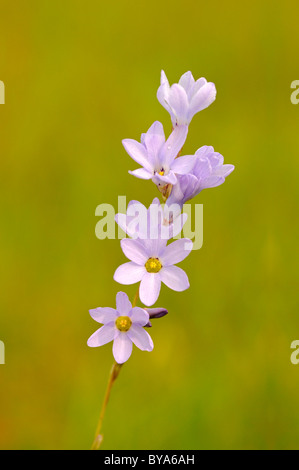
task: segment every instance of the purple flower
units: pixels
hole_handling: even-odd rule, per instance
[[[167,241],[159,239],[155,240],[142,240],[122,239],[121,244],[123,252],[130,261],[118,267],[114,274],[114,280],[125,285],[133,284],[141,281],[139,292],[139,296],[142,303],[147,306],[153,305],[158,299],[162,282],[175,291],[183,291],[189,287],[189,281],[185,272],[180,268],[174,265],[186,258],[192,249],[193,243],[188,239],[183,239],[177,240],[166,246]]]
[[[122,142],[126,151],[134,160],[143,167],[133,171],[129,171],[130,174],[142,179],[152,179],[155,184],[164,186],[167,184],[176,184],[177,180],[176,174],[186,174],[191,170],[194,163],[193,157],[189,155],[175,159],[182,148],[185,142],[188,130],[187,126],[176,127],[166,141],[162,124],[156,120],[146,133],[141,135],[141,143],[131,139],[124,139]]]
[[[144,205],[139,202],[134,200],[129,202],[126,214],[118,213],[115,217],[115,221],[122,229],[126,233],[131,237],[135,239],[138,238],[145,239],[150,238],[154,239],[158,237],[167,240],[177,236],[181,231],[187,219],[187,214],[182,214],[181,209],[179,205],[174,205],[170,207],[166,205],[161,205],[158,198],[155,197],[148,209]]]
[[[195,163],[192,171],[188,175],[184,175],[179,178],[177,185],[172,188],[171,194],[167,201],[167,204],[178,204],[182,207],[184,203],[199,194],[203,189],[215,187],[224,183],[225,179],[234,169],[234,165],[228,164],[223,165],[224,157],[219,153],[215,152],[213,147],[203,146],[195,152]]]
[[[127,361],[131,355],[132,351],[132,342],[140,349],[144,351],[153,351],[153,343],[149,334],[142,328],[149,323],[149,314],[144,309],[137,307],[132,308],[132,305],[127,296],[124,292],[118,292],[116,298],[116,310],[108,307],[92,309],[89,311],[92,318],[96,321],[103,324],[88,340],[87,344],[91,347],[96,347],[101,346],[113,340],[113,354],[117,363],[121,364]]]
[[[174,84],[170,87],[168,80],[163,70],[161,71],[161,84],[157,92],[157,97],[162,106],[170,113],[173,126],[188,125],[195,114],[209,106],[216,99],[216,90],[215,85],[204,78],[200,78],[195,82],[192,73],[189,71],[182,75],[178,84]]]

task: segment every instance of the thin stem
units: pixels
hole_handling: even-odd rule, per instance
[[[114,363],[111,370],[107,387],[99,419],[96,431],[94,440],[92,445],[91,450],[98,450],[103,440],[103,435],[101,434],[101,430],[104,417],[106,409],[109,399],[111,390],[114,383],[119,374],[121,368],[123,364],[119,364],[115,361]]]
[[[139,286],[137,290],[137,291],[134,297],[132,304],[132,308],[134,308],[136,306],[139,296]]]

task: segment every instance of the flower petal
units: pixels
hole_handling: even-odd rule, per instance
[[[144,351],[152,351],[154,346],[152,340],[150,336],[143,328],[143,327],[139,325],[133,324],[130,329],[127,333],[128,336],[135,345],[140,349]]]
[[[228,164],[226,164],[221,166],[216,169],[214,174],[218,176],[225,177],[227,177],[234,169],[235,168],[234,165]]]
[[[121,284],[128,285],[136,283],[140,281],[145,273],[146,273],[146,270],[144,266],[137,265],[137,264],[133,262],[129,262],[123,264],[118,267],[114,274],[113,279]]]
[[[134,307],[131,312],[130,318],[134,324],[139,324],[140,326],[144,326],[148,323],[149,319],[149,315],[147,311],[146,310],[139,307]]]
[[[159,184],[163,186],[166,184],[170,184],[174,185],[177,183],[177,179],[174,172],[172,171],[169,172],[169,173],[162,176],[163,175],[160,175],[156,172],[154,176],[152,178],[152,182],[153,180],[154,184],[159,185]]]
[[[160,273],[161,281],[171,289],[177,291],[182,291],[186,290],[190,286],[188,278],[185,272],[180,268],[176,266],[167,266],[161,269]]]
[[[198,179],[199,180],[204,180],[204,179],[209,177],[212,173],[212,168],[209,159],[206,157],[200,157],[196,156],[196,162],[193,169],[193,173]]]
[[[174,173],[181,174],[186,174],[190,172],[193,168],[197,160],[195,156],[191,155],[187,155],[175,159],[172,164],[171,168]]]
[[[223,165],[224,161],[224,156],[217,152],[214,152],[211,154],[206,155],[210,162],[212,169],[214,170],[219,167]]]
[[[162,69],[161,74],[160,86],[158,89],[157,94],[157,98],[161,105],[170,113],[172,118],[174,118],[170,107],[168,103],[168,99],[169,93],[170,88],[168,80],[164,71]]]
[[[161,285],[160,273],[150,273],[146,272],[143,277],[140,285],[139,294],[141,302],[146,306],[150,306],[154,304],[157,300],[159,296]]]
[[[160,160],[162,165],[170,165],[178,154],[182,148],[186,140],[188,132],[188,125],[179,125],[181,126],[176,126],[163,146],[160,153]]]
[[[190,71],[188,71],[182,75],[178,83],[184,88],[187,94],[188,98],[190,98],[193,87],[195,83],[194,77]]]
[[[120,333],[115,339],[113,345],[113,354],[115,359],[117,363],[121,364],[127,361],[131,355],[132,351],[132,342],[129,337],[128,337],[126,332],[120,332]]]
[[[94,333],[90,337],[87,342],[88,347],[96,347],[101,346],[113,340],[117,334],[117,330],[114,322],[111,322],[106,324],[99,329]]]
[[[178,204],[181,208],[185,202],[193,197],[197,194],[198,184],[199,180],[195,175],[189,174],[187,175],[178,175],[178,184],[173,187],[171,194],[167,201],[167,205],[171,206],[174,204]],[[193,171],[194,173],[194,168]]]
[[[216,187],[224,183],[225,179],[224,177],[213,175],[211,175],[211,176],[205,179],[200,182],[199,186],[201,190],[204,189],[215,187]]]
[[[216,98],[216,89],[214,83],[208,81],[204,86],[200,87],[196,94],[192,98],[190,102],[190,106],[188,114],[189,121],[198,112],[208,107]]]
[[[158,157],[159,152],[161,148],[165,142],[165,136],[162,124],[158,121],[155,121],[144,136],[143,140],[147,150],[148,154],[151,158],[151,161],[158,165],[159,162]]]
[[[118,213],[115,216],[115,221],[120,227],[124,232],[128,233],[128,225],[130,221],[130,219],[126,214]]]
[[[115,320],[117,317],[117,313],[115,309],[108,307],[104,307],[106,308],[97,308],[89,310],[89,312],[92,318],[96,321],[100,323],[105,324]]]
[[[130,313],[132,309],[132,305],[126,293],[122,292],[118,292],[116,296],[116,307],[117,311],[120,316],[126,316]]]
[[[145,240],[143,240],[143,242],[146,247],[148,254],[148,258],[152,257],[157,258],[159,258],[162,253],[163,255],[166,246],[167,244],[167,239],[164,239],[159,237],[157,238],[153,238]]]
[[[127,152],[133,159],[147,170],[150,172],[152,171],[152,165],[150,161],[145,146],[140,143],[132,139],[124,139],[122,142],[124,147]]]
[[[161,205],[160,201],[158,197],[155,197],[152,202],[151,205],[150,205],[148,210],[152,210],[152,206],[161,206]]]
[[[185,90],[180,84],[174,84],[170,87],[168,99],[168,103],[172,110],[172,111],[176,118],[176,125],[188,124],[188,112],[189,104],[187,94]]]
[[[191,251],[193,246],[192,241],[186,238],[184,238],[175,241],[166,246],[164,253],[161,257],[161,261],[163,266],[168,266],[176,264],[183,260],[189,255]]]
[[[196,156],[203,157],[209,157],[210,155],[215,153],[214,150],[215,149],[211,146],[205,146],[207,145],[200,147],[195,153]]]
[[[122,239],[121,242],[121,247],[126,257],[135,263],[144,266],[144,265],[148,258],[148,256],[144,246],[139,240],[127,239]]]
[[[163,69],[161,72],[161,76],[160,81],[161,85],[168,85],[169,88],[169,82],[165,73]]]
[[[144,179],[147,180],[152,178],[153,174],[153,173],[143,168],[142,168],[131,171],[128,171],[128,173],[140,179]]]
[[[171,233],[173,238],[177,236],[182,230],[183,227],[187,220],[188,216],[186,213],[184,213],[174,219],[172,226],[172,231]]]
[[[139,202],[140,201],[135,200],[131,200],[128,204],[128,208],[133,205],[137,205],[135,204],[140,205],[144,205]]]
[[[194,84],[191,91],[192,96],[194,96],[198,91],[201,88],[206,84],[208,83],[206,79],[203,77],[202,77],[198,79]]]

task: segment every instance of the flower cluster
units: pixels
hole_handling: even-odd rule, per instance
[[[124,292],[118,292],[116,299],[116,310],[108,307],[89,310],[92,318],[103,325],[88,340],[88,346],[96,347],[113,341],[113,355],[118,364],[124,363],[131,356],[133,343],[141,350],[149,351],[153,350],[153,343],[145,328],[152,327],[150,319],[163,317],[168,311],[163,308],[149,308],[158,300],[162,283],[174,291],[185,291],[189,286],[189,281],[186,273],[176,265],[185,259],[192,251],[192,241],[186,238],[168,242],[180,233],[186,220],[186,215],[182,213],[184,203],[193,198],[204,189],[219,186],[234,169],[233,165],[224,164],[222,155],[214,151],[213,147],[204,146],[198,149],[194,155],[181,155],[187,136],[189,124],[196,113],[208,107],[216,98],[216,86],[204,78],[195,81],[190,71],[185,73],[176,84],[170,85],[163,70],[161,76],[161,83],[157,93],[158,100],[171,116],[172,130],[166,139],[162,123],[155,121],[146,133],[142,134],[140,142],[130,139],[123,139],[123,145],[129,156],[141,167],[128,173],[138,178],[152,181],[161,193],[165,205],[161,204],[156,197],[148,209],[138,201],[130,201],[126,214],[117,214],[115,220],[129,237],[121,241],[121,248],[128,261],[117,268],[114,274],[114,281],[124,285],[139,283],[137,296],[145,307],[136,307],[136,300],[132,304]]]

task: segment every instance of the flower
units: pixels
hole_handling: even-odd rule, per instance
[[[165,142],[163,126],[160,122],[155,121],[146,133],[141,135],[141,143],[131,139],[124,139],[122,142],[125,149],[132,158],[143,167],[133,171],[129,171],[130,174],[142,179],[152,179],[155,184],[164,186],[167,184],[176,184],[177,180],[176,174],[185,174],[191,171],[194,161],[193,157],[189,155],[183,156],[177,159],[176,158],[183,146],[187,137],[188,127],[184,126],[176,127]]]
[[[167,241],[160,239],[153,240],[149,239],[145,240],[122,239],[121,244],[123,252],[130,261],[118,267],[114,274],[114,280],[122,284],[129,285],[141,281],[139,292],[139,296],[142,303],[147,306],[153,305],[158,299],[162,282],[174,291],[185,291],[189,286],[189,281],[185,272],[180,268],[174,265],[180,262],[188,256],[192,249],[193,244],[190,239],[183,238],[172,243],[166,246]]]
[[[157,92],[157,97],[162,106],[170,113],[173,126],[189,125],[190,122],[195,114],[209,106],[216,99],[216,89],[214,83],[208,82],[205,78],[201,78],[195,81],[191,72],[189,71],[182,75],[178,84],[174,84],[170,87],[169,83],[164,71],[162,69],[161,76],[161,84]]]
[[[223,156],[219,153],[215,152],[213,147],[209,146],[203,146],[195,152],[195,163],[192,171],[188,175],[184,175],[179,178],[177,185],[172,188],[171,194],[167,201],[167,204],[178,204],[182,207],[184,203],[197,195],[204,189],[218,186],[224,183],[225,179],[234,169],[234,165],[228,164],[223,164],[224,160]]]
[[[166,205],[161,205],[158,198],[155,197],[148,209],[144,205],[139,202],[134,200],[129,202],[126,214],[118,213],[115,217],[115,221],[122,229],[126,233],[131,237],[135,239],[138,238],[144,239],[149,238],[160,238],[168,240],[171,238],[176,237],[181,231],[187,219],[187,214],[182,214],[180,206],[175,204],[171,207]]]
[[[132,342],[140,349],[144,351],[152,351],[154,346],[150,335],[142,328],[149,323],[149,314],[146,310],[139,307],[133,307],[127,296],[124,292],[118,292],[116,298],[116,310],[108,307],[104,308],[96,308],[89,311],[92,318],[96,321],[104,325],[89,337],[87,344],[91,347],[96,347],[101,346],[113,340],[113,354],[117,363],[121,364],[127,361],[131,355],[132,351]]]

